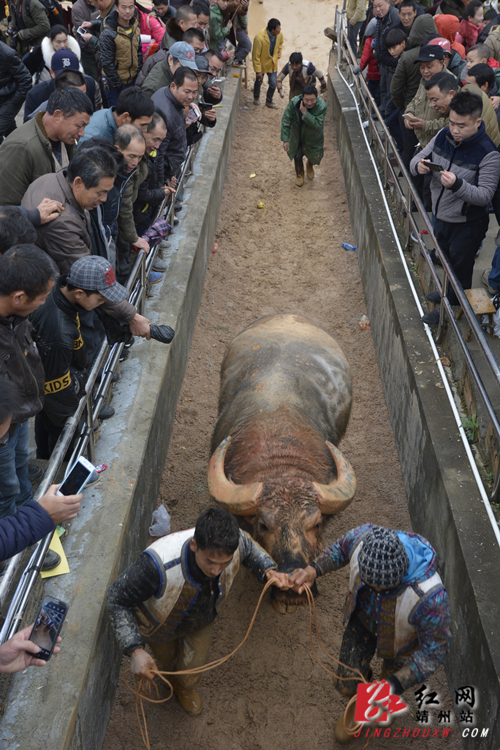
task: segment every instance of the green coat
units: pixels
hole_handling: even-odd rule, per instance
[[[302,96],[296,96],[288,104],[283,115],[281,125],[281,141],[289,143],[288,157],[292,160],[296,153],[300,142],[304,154],[311,164],[319,164],[323,156],[324,138],[323,126],[328,104],[319,96],[316,105],[304,115],[300,124],[299,100]]]

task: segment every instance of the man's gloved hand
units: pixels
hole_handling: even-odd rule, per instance
[[[358,75],[362,72],[361,71],[360,65],[358,65],[354,68],[353,69],[353,74]]]

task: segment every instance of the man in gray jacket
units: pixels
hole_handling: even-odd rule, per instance
[[[467,290],[471,287],[475,256],[487,232],[489,220],[489,206],[498,184],[500,171],[500,156],[493,141],[487,136],[484,123],[481,118],[483,103],[481,96],[471,91],[462,91],[455,95],[450,104],[449,125],[441,130],[418,155],[413,158],[410,165],[411,173],[424,175],[429,172],[428,161],[439,164],[442,171],[433,171],[431,180],[432,210],[435,217],[434,233],[441,249],[448,259],[462,287]],[[423,321],[430,325],[438,325],[440,311],[436,309],[423,316]],[[426,295],[429,301],[438,304],[441,298],[437,290]],[[447,295],[451,304],[459,303],[452,288]]]
[[[176,175],[186,155],[187,146],[186,127],[184,108],[189,107],[196,97],[198,89],[198,81],[194,72],[188,68],[182,67],[175,71],[172,82],[169,87],[160,88],[153,96],[152,101],[162,114],[167,124],[167,135],[160,147],[159,154],[160,161],[159,168],[159,178],[161,184],[168,184],[174,188],[176,183]]]

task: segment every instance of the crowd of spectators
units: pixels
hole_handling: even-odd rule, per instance
[[[471,289],[474,264],[487,232],[491,210],[500,224],[500,129],[500,15],[492,5],[487,9],[481,0],[464,3],[460,0],[422,0],[419,4],[413,0],[348,0],[346,9],[348,40],[352,50],[360,59],[353,73],[366,76],[367,84],[426,210],[430,213],[436,239],[464,289]],[[484,269],[481,280],[491,297],[500,293],[500,248],[497,247],[491,268]],[[431,325],[439,323],[439,308],[434,308],[422,320]],[[428,301],[439,306],[441,298],[438,291],[427,293]],[[325,34],[336,41],[336,31],[327,27]],[[440,265],[439,256],[432,250],[431,257],[433,263]],[[458,303],[451,291],[450,302]]]
[[[50,533],[57,524],[76,517],[82,496],[59,497],[54,484],[39,502],[33,501],[33,485],[44,474],[38,463],[30,464],[29,423],[33,420],[37,459],[49,460],[67,419],[74,415],[86,387],[88,375],[103,342],[123,341],[122,362],[135,336],[151,338],[150,321],[129,302],[125,286],[139,252],[150,253],[152,235],[156,252],[147,280],[150,285],[161,281],[168,265],[161,254],[169,245],[168,226],[161,209],[173,201],[174,215],[183,210],[181,169],[190,147],[203,138],[207,128],[217,127],[217,108],[223,101],[224,64],[242,67],[253,46],[248,35],[248,0],[195,0],[190,4],[177,0],[154,0],[153,10],[131,0],[76,0],[69,16],[56,0],[11,0],[0,9],[0,435],[0,564]],[[0,646],[0,672],[39,663],[23,632],[5,650]],[[100,408],[98,419],[112,418],[115,410],[105,402]],[[43,568],[54,568],[61,559],[49,551]]]

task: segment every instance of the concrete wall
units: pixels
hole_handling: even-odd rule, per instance
[[[445,664],[451,691],[466,684],[476,687],[475,727],[490,729],[487,738],[464,740],[464,746],[497,749],[500,745],[500,724],[498,720],[500,701],[500,636],[497,617],[500,552],[464,452],[445,392],[436,385],[439,379],[429,344],[415,306],[390,227],[350,93],[338,75],[332,59],[329,71],[329,95],[333,111],[364,292],[386,400],[404,477],[413,529],[430,540],[438,553],[439,567],[449,594],[452,613],[452,633],[451,652]]]
[[[85,492],[81,512],[72,525],[64,546],[71,570],[70,574],[49,580],[44,591],[70,604],[64,631],[63,651],[42,670],[31,669],[14,677],[1,726],[0,745],[1,750],[29,750],[33,748],[56,750],[93,750],[101,747],[114,696],[121,658],[110,626],[105,604],[105,594],[110,583],[147,545],[147,532],[156,503],[171,433],[176,405],[185,371],[215,231],[239,103],[240,81],[230,76],[225,86],[223,107],[219,109],[217,126],[204,137],[194,167],[195,178],[187,189],[181,223],[172,237],[173,252],[170,267],[160,288],[147,303],[146,312],[152,323],[167,323],[177,331],[170,346],[153,341],[137,340],[122,368],[122,379],[116,388],[113,403],[117,413],[101,427],[96,460],[109,466],[98,486]]]

